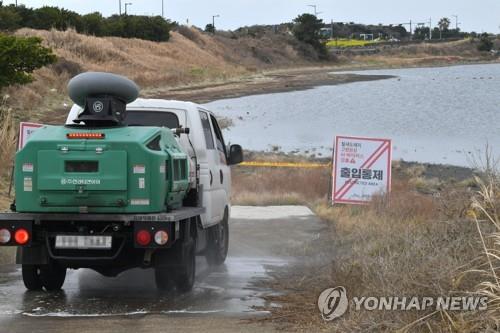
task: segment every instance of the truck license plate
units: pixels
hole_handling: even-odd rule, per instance
[[[103,249],[103,250],[112,248],[112,236],[85,236],[63,235],[56,236],[56,241],[55,245],[56,249]]]

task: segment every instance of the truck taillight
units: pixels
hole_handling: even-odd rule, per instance
[[[168,234],[166,231],[160,230],[155,233],[154,240],[156,244],[160,245],[164,245],[168,242],[169,236],[168,238]]]
[[[103,133],[68,133],[67,136],[68,139],[103,139],[105,138],[105,134]]]
[[[151,235],[149,231],[145,230],[141,230],[137,232],[136,237],[136,242],[141,246],[146,246],[150,244],[151,240]]]
[[[22,228],[15,231],[14,238],[17,244],[22,245],[24,245],[28,243],[30,238],[29,232],[25,229]]]
[[[9,230],[5,229],[0,229],[0,244],[8,244],[11,239],[11,234]]]

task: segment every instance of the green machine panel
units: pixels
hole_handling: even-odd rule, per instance
[[[189,169],[188,158],[170,129],[154,127],[130,127],[124,126],[93,128],[74,126],[44,126],[36,131],[30,138],[25,147],[16,154],[15,171],[16,210],[20,212],[82,213],[152,213],[165,212],[182,206],[183,201],[189,188]]]
[[[96,191],[102,191],[103,187],[107,191],[127,191],[127,153],[124,151],[108,151],[99,155],[91,151],[71,151],[64,154],[59,151],[38,151],[38,189],[42,191],[46,190],[59,191],[57,190]]]

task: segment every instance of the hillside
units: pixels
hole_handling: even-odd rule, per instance
[[[482,54],[477,51],[475,42],[466,40],[462,41],[432,45],[423,44],[384,48],[381,52],[373,55],[335,55],[330,62],[318,62],[318,56],[312,47],[298,41],[292,36],[286,33],[274,33],[266,30],[258,36],[248,35],[237,35],[221,32],[216,35],[206,34],[194,28],[180,26],[172,35],[169,42],[159,43],[136,39],[126,39],[115,37],[97,37],[79,34],[72,30],[65,31],[21,29],[15,33],[21,36],[37,36],[42,38],[45,45],[51,48],[58,57],[58,63],[37,71],[33,83],[23,87],[13,87],[4,91],[9,97],[6,103],[14,112],[16,118],[25,120],[51,122],[65,114],[70,103],[66,96],[66,83],[72,76],[85,71],[103,71],[121,74],[133,79],[141,86],[143,95],[169,97],[168,91],[175,87],[190,85],[200,83],[212,85],[247,76],[267,70],[298,68],[308,66],[328,65],[340,68],[401,67],[439,65],[493,60],[489,54]]]
[[[4,91],[10,96],[7,103],[21,119],[48,120],[47,115],[51,111],[62,108],[66,93],[65,89],[67,82],[72,76],[85,71],[106,71],[124,75],[136,81],[144,91],[153,87],[157,90],[162,88],[182,85],[205,81],[219,81],[256,72],[263,69],[304,65],[316,60],[317,56],[311,48],[297,42],[292,36],[282,35],[264,36],[258,39],[249,37],[234,39],[221,36],[211,36],[191,28],[181,27],[177,32],[173,32],[169,42],[159,43],[135,39],[126,39],[114,37],[101,38],[79,34],[70,30],[64,32],[26,29],[17,30],[16,35],[23,36],[37,36],[43,39],[45,45],[51,48],[58,57],[58,62],[52,66],[36,71],[34,83],[21,87],[14,87]]]

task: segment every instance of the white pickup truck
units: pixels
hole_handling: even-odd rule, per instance
[[[184,202],[183,219],[191,207],[202,207],[205,213],[191,217],[197,220],[196,230],[196,253],[205,255],[209,265],[221,265],[225,260],[228,252],[231,185],[231,173],[230,166],[240,163],[243,159],[242,147],[238,145],[226,146],[221,129],[213,113],[200,105],[188,102],[151,99],[138,99],[132,103],[127,105],[127,114],[124,124],[131,126],[145,126],[164,127],[172,129],[189,128],[188,132],[178,136],[179,143],[190,156],[190,170],[189,179],[191,188]],[[172,274],[171,269],[163,269],[144,258],[145,260],[131,265],[145,268],[150,267],[155,268],[157,285],[159,289],[166,289],[170,286],[166,283]],[[182,291],[189,291],[194,283],[195,260],[193,255],[183,259],[183,265],[188,268],[187,278],[176,285]],[[67,118],[66,125],[74,125],[74,121],[83,110],[76,103],[72,108]],[[105,275],[112,276],[118,274],[122,269],[93,268]],[[29,289],[31,277],[25,277],[25,283]],[[23,260],[22,255],[18,255],[18,263],[26,264]],[[191,265],[185,261],[192,261]],[[35,262],[28,264],[39,264]]]
[[[203,191],[202,201],[207,213],[202,215],[201,222],[204,228],[208,228],[228,219],[230,215],[231,177],[230,165],[241,163],[242,158],[241,147],[237,145],[227,147],[223,137],[222,131],[213,113],[200,105],[189,102],[154,99],[138,99],[132,103],[127,105],[127,115],[125,122],[130,126],[155,126],[175,129],[181,127],[190,129],[189,134],[180,136],[180,144],[191,157],[190,164],[191,168],[190,181],[192,189],[196,189],[197,176]],[[67,118],[66,124],[71,125],[82,109],[76,104],[71,110]],[[241,157],[231,161],[231,157]],[[198,168],[198,175],[195,173]]]

